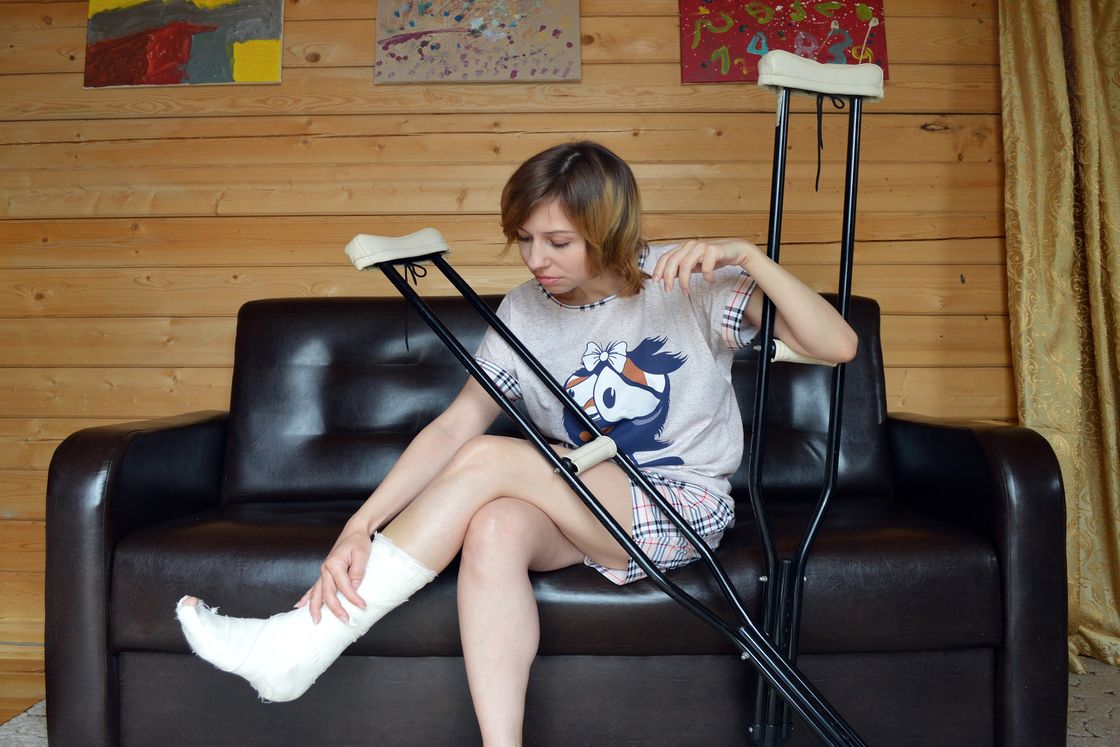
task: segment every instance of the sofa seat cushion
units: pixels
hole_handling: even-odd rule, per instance
[[[992,548],[975,535],[922,516],[895,502],[844,500],[830,508],[807,568],[801,643],[801,652],[908,651],[997,645],[1001,637],[999,575]],[[172,612],[178,598],[189,592],[235,616],[264,616],[290,608],[316,579],[320,563],[356,505],[352,502],[284,502],[229,505],[131,534],[118,544],[112,572],[111,640],[114,650],[188,651]],[[729,643],[646,580],[617,588],[589,568],[578,566],[533,576],[542,625],[541,654],[707,654],[733,651]],[[376,656],[461,656],[455,597],[455,565],[385,619],[347,653]],[[759,620],[761,562],[757,535],[748,515],[728,534],[718,553],[755,621]],[[699,563],[670,573],[670,579],[727,619],[732,616],[708,571]],[[807,505],[781,504],[771,511],[781,553],[792,553],[807,517]]]

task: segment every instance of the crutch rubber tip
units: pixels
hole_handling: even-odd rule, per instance
[[[440,253],[444,254],[449,253],[450,249],[440,232],[433,228],[425,228],[407,235],[395,237],[359,234],[354,237],[345,248],[345,252],[357,269],[363,270],[380,263],[404,260]]]

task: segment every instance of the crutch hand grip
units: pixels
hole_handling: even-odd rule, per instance
[[[442,235],[435,228],[425,228],[407,235],[398,237],[380,236],[365,234],[357,234],[345,248],[345,252],[358,270],[363,270],[380,263],[405,260],[437,253],[449,253],[450,249]]]
[[[607,436],[601,436],[569,453],[561,459],[571,464],[573,472],[581,473],[602,462],[612,458],[617,454],[617,448],[615,442]]]
[[[814,358],[799,353],[790,348],[787,344],[775,338],[772,342],[773,352],[771,356],[771,360],[777,362],[781,361],[794,363],[835,367],[837,363]]]

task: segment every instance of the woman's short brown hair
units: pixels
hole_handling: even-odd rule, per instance
[[[518,232],[538,205],[555,199],[586,241],[589,270],[593,273],[610,272],[623,280],[620,296],[631,296],[641,291],[643,276],[638,265],[638,256],[647,244],[641,237],[641,208],[639,191],[631,169],[620,157],[601,145],[586,140],[554,146],[528,159],[511,176],[504,188],[501,201],[501,223],[508,247],[517,242]]]

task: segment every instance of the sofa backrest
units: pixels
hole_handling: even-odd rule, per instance
[[[225,502],[363,499],[380,482],[412,437],[443,409],[461,389],[467,375],[458,362],[402,298],[266,299],[246,304],[239,313],[223,489]],[[771,425],[764,475],[776,498],[816,487],[827,422],[828,372],[813,366],[781,365],[772,369]],[[839,490],[884,493],[890,476],[886,474],[885,417],[877,307],[873,301],[855,300],[852,317],[861,337],[860,355],[848,366]],[[428,302],[471,353],[480,341],[485,324],[461,298],[441,298]],[[734,376],[747,428],[753,405],[754,369],[751,353],[741,353],[735,364]],[[739,499],[746,500],[746,464],[732,481]],[[494,432],[515,433],[511,423],[504,417]]]
[[[763,492],[767,501],[789,498],[816,498],[825,480],[825,459],[833,369],[821,366],[784,363],[771,365],[766,411],[767,423],[763,461]],[[886,405],[878,304],[872,299],[853,296],[848,319],[860,338],[857,356],[845,366],[842,410],[840,455],[836,495],[887,496],[891,492],[886,424]],[[745,430],[748,451],[754,411],[758,353],[743,349],[737,353],[732,372]],[[743,463],[732,479],[732,493],[740,503],[749,501],[747,452]]]

